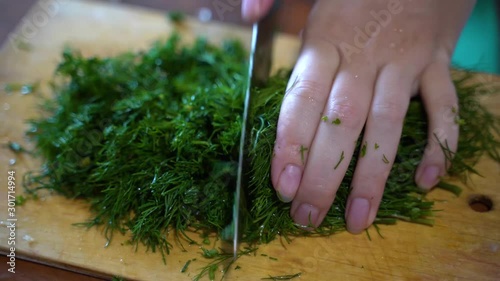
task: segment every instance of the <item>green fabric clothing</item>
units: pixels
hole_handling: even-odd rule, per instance
[[[499,36],[500,30],[499,6],[500,4],[498,0],[478,0],[473,12],[463,31],[458,43],[452,60],[453,66],[475,71],[500,74],[500,41]]]

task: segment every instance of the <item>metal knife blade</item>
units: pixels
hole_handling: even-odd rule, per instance
[[[255,86],[263,85],[268,80],[271,68],[272,61],[273,43],[275,28],[277,22],[275,17],[277,6],[276,4],[268,15],[259,22],[253,25],[252,39],[248,71],[248,76],[243,115],[239,152],[239,156],[237,176],[237,184],[235,194],[235,199],[233,209],[234,232],[233,237],[233,254],[235,259],[237,257],[239,241],[241,234],[241,211],[244,204],[244,191],[245,179],[248,163],[246,163],[246,140],[250,133],[249,117],[251,104],[251,89]]]

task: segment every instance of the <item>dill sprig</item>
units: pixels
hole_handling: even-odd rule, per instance
[[[83,226],[100,226],[110,242],[114,232],[131,233],[130,242],[136,246],[143,244],[150,250],[168,254],[173,244],[167,237],[172,232],[175,239],[194,243],[187,231],[220,234],[231,221],[246,73],[246,53],[239,42],[229,41],[217,47],[200,38],[191,47],[181,46],[179,35],[174,35],[168,41],[155,43],[149,50],[106,58],[85,58],[76,51],[67,49],[57,70],[54,85],[54,98],[44,104],[45,115],[31,121],[30,135],[36,143],[36,151],[45,161],[41,171],[28,173],[25,178],[26,189],[34,194],[40,189],[49,189],[70,198],[86,199],[93,215]],[[338,191],[335,201],[322,224],[311,232],[295,224],[289,214],[291,204],[281,202],[271,185],[270,168],[280,107],[285,91],[290,71],[279,71],[264,87],[253,89],[252,128],[248,148],[251,169],[248,187],[246,221],[242,241],[252,244],[271,242],[278,234],[288,241],[291,236],[328,235],[345,229],[344,212],[357,157],[366,154],[367,144],[361,144],[362,136],[357,141],[357,149]],[[432,225],[433,202],[426,199],[414,183],[414,172],[419,163],[427,142],[427,122],[422,102],[415,98],[410,104],[398,149],[375,223],[380,224],[394,224],[397,220]],[[489,93],[484,86],[470,83],[470,74],[456,74],[455,83],[460,101],[460,127],[459,152],[453,153],[442,143],[443,155],[452,163],[449,173],[465,181],[469,173],[478,173],[473,167],[484,153],[500,162],[499,142],[495,137],[500,131],[499,118],[486,110],[479,102],[479,97]],[[302,146],[300,152],[304,162],[308,148]],[[210,265],[204,274],[213,274],[214,266]]]
[[[193,278],[193,281],[197,281],[204,277],[208,275],[209,280],[215,280],[215,272],[222,267],[221,273],[222,271],[221,281],[227,272],[228,272],[235,261],[242,256],[257,252],[257,248],[253,247],[248,247],[243,250],[240,250],[235,258],[234,253],[227,253],[213,249],[210,256],[208,258],[213,260],[208,264],[201,268],[199,273]],[[205,253],[205,249],[202,256],[206,258]]]
[[[261,280],[271,280],[275,281],[284,280],[292,280],[292,279],[300,277],[302,273],[298,272],[300,273],[286,275],[278,276],[270,276],[266,278],[261,278]]]

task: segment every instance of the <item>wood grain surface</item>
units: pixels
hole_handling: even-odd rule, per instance
[[[324,238],[296,238],[284,248],[280,240],[259,247],[259,252],[279,259],[275,261],[260,255],[242,258],[236,262],[242,269],[230,271],[227,280],[259,280],[270,275],[279,275],[303,272],[301,280],[500,280],[500,165],[484,158],[477,166],[485,177],[473,177],[474,186],[465,188],[463,195],[458,198],[446,192],[434,191],[428,197],[437,200],[436,208],[443,210],[437,214],[435,227],[430,227],[400,222],[395,226],[381,227],[384,239],[371,230],[371,241],[364,235],[339,234]],[[105,248],[106,240],[98,229],[86,230],[71,224],[89,219],[88,206],[82,201],[69,200],[54,194],[44,194],[39,201],[29,201],[25,205],[16,207],[16,256],[81,272],[90,272],[97,277],[122,276],[129,279],[146,280],[190,280],[204,263],[198,247],[186,245],[187,253],[176,245],[164,265],[160,253],[146,252],[144,248],[135,249],[124,244],[128,237],[116,235],[109,247]],[[57,0],[57,8],[54,13],[49,14],[36,5],[25,18],[36,22],[31,31],[21,23],[15,32],[32,46],[30,51],[24,51],[7,42],[0,50],[0,89],[7,83],[30,83],[38,80],[42,92],[48,93],[48,85],[64,45],[69,45],[80,49],[84,55],[110,56],[124,51],[144,49],[155,40],[167,38],[174,29],[165,19],[164,14],[146,9],[131,8],[124,5],[114,5],[101,2]],[[0,250],[4,254],[8,253],[7,239],[10,233],[7,227],[7,171],[16,171],[17,196],[22,193],[22,176],[26,171],[40,169],[40,160],[25,154],[16,155],[4,146],[11,140],[31,148],[25,137],[26,126],[25,120],[40,114],[37,105],[40,100],[37,94],[24,95],[0,91]],[[246,28],[214,23],[201,23],[191,20],[179,28],[187,44],[198,36],[205,36],[215,43],[225,38],[237,38],[248,44],[251,32]],[[299,43],[297,38],[283,35],[277,38],[274,67],[291,67],[298,53]],[[492,199],[494,205],[491,211],[482,213],[473,211],[468,204],[470,196],[482,194]],[[500,102],[497,96],[484,101],[492,109],[500,113]],[[198,258],[185,274],[180,272],[186,260]],[[488,84],[500,80],[491,76],[481,75],[477,78]],[[0,269],[4,278],[7,265],[2,262]],[[47,21],[41,22],[43,12],[47,14]],[[16,165],[9,165],[9,159],[16,159]]]

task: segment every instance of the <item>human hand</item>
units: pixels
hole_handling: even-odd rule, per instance
[[[440,152],[436,135],[442,143],[446,141],[452,151],[456,151],[458,138],[458,125],[444,117],[458,110],[456,93],[450,77],[449,66],[454,47],[461,31],[474,5],[474,0],[383,0],[371,1],[361,0],[317,0],[302,35],[303,43],[300,55],[294,69],[281,107],[271,171],[273,186],[286,203],[292,201],[291,214],[298,224],[319,226],[329,210],[355,150],[355,141],[364,128],[363,142],[366,146],[366,154],[359,157],[351,185],[352,189],[346,208],[347,229],[352,233],[360,233],[374,222],[382,196],[385,184],[395,158],[405,116],[411,97],[420,92],[429,120],[427,148],[415,176],[416,183],[422,188],[427,190],[436,185],[447,169],[444,155]],[[243,17],[253,22],[267,13],[272,5],[273,0],[243,0]]]

